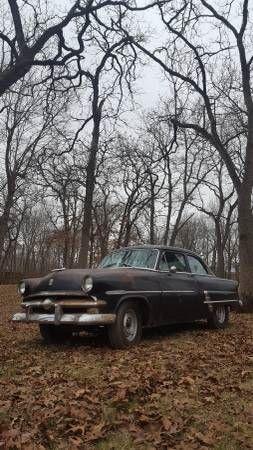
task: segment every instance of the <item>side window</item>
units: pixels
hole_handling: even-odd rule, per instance
[[[192,256],[188,255],[188,260],[191,272],[196,274],[203,275],[208,275],[208,272],[204,266],[201,262],[201,261],[196,258]]]
[[[179,253],[169,252],[171,251],[165,251],[162,255],[159,264],[159,270],[165,271],[169,271],[172,266],[175,266],[178,272],[186,272],[187,270],[185,259],[183,255]]]

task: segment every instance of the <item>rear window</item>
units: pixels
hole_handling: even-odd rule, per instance
[[[198,259],[192,256],[188,255],[188,261],[190,268],[191,272],[196,274],[203,275],[208,275],[208,272],[203,263]]]

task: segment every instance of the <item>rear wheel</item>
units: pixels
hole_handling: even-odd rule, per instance
[[[110,343],[113,348],[126,348],[136,344],[140,342],[142,330],[142,323],[140,310],[137,305],[133,302],[124,302],[119,308],[117,314],[115,323],[108,327],[108,334]]]
[[[223,305],[218,305],[220,306],[215,306],[210,314],[210,316],[208,320],[208,323],[211,328],[219,329],[223,329],[228,326],[229,318],[229,309],[228,307]]]
[[[58,343],[63,342],[70,338],[72,335],[72,331],[66,327],[44,324],[39,324],[40,332],[42,337],[45,342],[49,344],[54,343]]]

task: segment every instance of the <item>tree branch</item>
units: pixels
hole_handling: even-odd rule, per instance
[[[20,15],[20,13],[16,0],[8,0],[12,16],[16,34],[16,36],[20,52],[23,53],[27,47],[26,45],[24,33]]]

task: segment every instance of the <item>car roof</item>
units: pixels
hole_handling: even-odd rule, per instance
[[[161,245],[141,244],[143,245],[136,245],[124,247],[122,247],[118,249],[113,250],[113,252],[116,251],[124,250],[143,249],[148,249],[146,248],[161,250],[167,250],[181,252],[189,254],[195,256],[199,258],[200,256],[196,253],[188,249],[186,249],[178,247]]]

